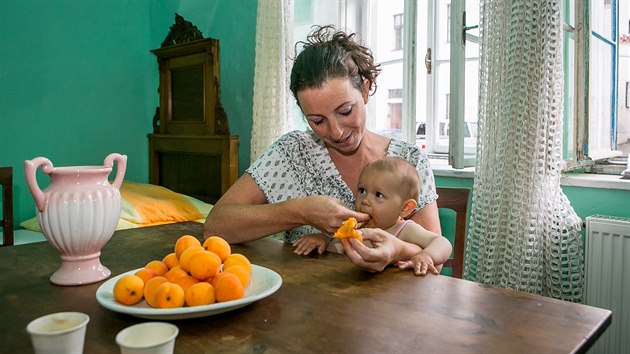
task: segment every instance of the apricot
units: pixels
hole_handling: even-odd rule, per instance
[[[151,261],[145,265],[145,268],[151,269],[155,270],[158,275],[164,275],[169,269],[169,268],[164,262],[157,260],[153,260]]]
[[[195,284],[199,282],[199,280],[189,275],[179,277],[173,281],[175,283],[181,286],[184,291],[185,291],[190,287]]]
[[[189,274],[178,265],[169,270],[164,276],[165,277],[171,282],[175,281],[178,278],[184,276],[188,276]]]
[[[216,283],[218,280],[219,279],[227,273],[225,272],[219,272],[213,277],[205,281],[208,282],[212,285],[215,286],[216,286]]]
[[[166,264],[169,269],[172,269],[174,266],[179,265],[179,260],[175,252],[172,252],[165,256],[162,261],[165,265]]]
[[[144,298],[148,305],[152,307],[155,307],[153,300],[154,300],[155,292],[159,285],[169,280],[163,276],[157,276],[152,278],[145,284],[144,289]]]
[[[244,296],[245,290],[240,280],[234,273],[226,273],[217,280],[215,287],[215,297],[217,302],[222,302],[240,299]]]
[[[202,243],[193,235],[183,235],[177,239],[173,252],[168,253],[162,260],[155,259],[148,262],[145,266],[134,273],[123,276],[114,284],[113,294],[117,302],[127,305],[135,305],[144,298],[149,306],[156,308],[175,308],[183,306],[199,306],[240,299],[244,296],[245,290],[251,281],[252,265],[248,258],[241,254],[232,253],[230,244],[224,239],[218,236],[211,236]]]
[[[237,253],[232,253],[227,257],[223,263],[223,270],[225,270],[234,265],[240,265],[244,267],[251,274],[252,269],[251,264],[251,263],[248,258],[247,259],[244,255]]]
[[[216,302],[215,296],[215,292],[214,287],[210,284],[206,282],[200,282],[189,287],[185,292],[185,304],[188,306],[201,306],[211,304]]]
[[[205,251],[195,253],[191,258],[188,265],[189,266],[190,274],[195,278],[199,280],[205,280],[214,277],[218,273],[220,269],[221,263],[219,256],[212,252],[203,250]]]
[[[156,308],[175,308],[182,307],[184,304],[185,297],[184,291],[180,285],[168,281],[164,282],[158,286],[153,297],[153,302]]]
[[[115,284],[113,289],[113,293],[115,300],[123,304],[128,305],[133,305],[141,301],[143,297],[144,282],[140,276],[128,274],[118,279]]]
[[[174,251],[175,252],[178,259],[180,258],[184,250],[191,246],[201,246],[201,244],[199,240],[195,237],[191,235],[184,235],[180,237],[179,237],[175,244]]]
[[[199,252],[203,252],[206,250],[201,246],[192,246],[188,248],[181,254],[181,255],[179,259],[179,266],[184,270],[188,272],[190,271],[189,266],[189,262],[192,257],[193,256],[197,253]]]
[[[227,257],[227,256],[231,254],[231,247],[228,242],[224,239],[218,236],[211,236],[205,240],[203,244],[203,248],[209,251],[213,252],[219,256],[222,263]]]
[[[138,276],[143,279],[144,284],[145,284],[152,278],[158,275],[156,271],[153,269],[146,268],[142,268],[137,271],[134,274]]]
[[[237,265],[233,265],[224,270],[224,273],[232,273],[236,275],[238,277],[242,284],[245,289],[248,286],[251,276],[250,272],[243,266],[238,264]]]

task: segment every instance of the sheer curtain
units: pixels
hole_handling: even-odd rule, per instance
[[[561,0],[518,0],[502,1],[482,0],[480,29],[481,33],[479,120],[479,133],[473,200],[466,254],[465,277],[475,281],[576,302],[582,301],[583,283],[583,259],[580,221],[560,187],[561,157],[563,117],[563,84]]]
[[[282,134],[290,130],[292,121],[291,114],[291,95],[289,89],[289,82],[291,63],[289,57],[292,48],[293,14],[293,0],[262,0],[258,2],[256,33],[256,53],[254,79],[252,136],[251,141],[251,161],[255,160],[263,150]]]

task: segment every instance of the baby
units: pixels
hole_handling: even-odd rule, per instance
[[[425,275],[428,271],[438,275],[442,264],[447,260],[451,253],[452,247],[449,241],[442,236],[427,230],[412,220],[404,220],[416,209],[419,192],[419,176],[413,165],[400,157],[385,157],[372,162],[364,167],[359,177],[358,188],[355,205],[355,210],[369,214],[371,218],[363,227],[382,229],[405,241],[415,244],[423,248],[421,253],[406,261],[400,261],[396,264],[401,268],[412,268],[416,275]],[[340,253],[343,249],[337,239],[331,242],[323,235],[310,235],[305,237],[316,237],[320,242],[329,243],[327,250]]]

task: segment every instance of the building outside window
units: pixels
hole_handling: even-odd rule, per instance
[[[395,14],[394,17],[394,33],[395,41],[394,50],[402,50],[403,48],[403,15],[401,14]]]

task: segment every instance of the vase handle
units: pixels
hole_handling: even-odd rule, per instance
[[[32,195],[34,199],[36,206],[40,212],[44,211],[46,204],[46,196],[40,188],[37,182],[36,171],[39,166],[42,166],[42,170],[45,174],[49,174],[53,171],[53,166],[52,162],[48,159],[44,157],[38,157],[32,160],[28,160],[24,161],[24,171],[27,184]]]
[[[115,153],[110,153],[105,159],[104,163],[105,167],[114,167],[114,161],[118,161],[118,168],[116,171],[116,177],[112,185],[118,189],[120,189],[120,185],[121,185],[125,176],[125,172],[127,169],[127,155],[123,155]]]

